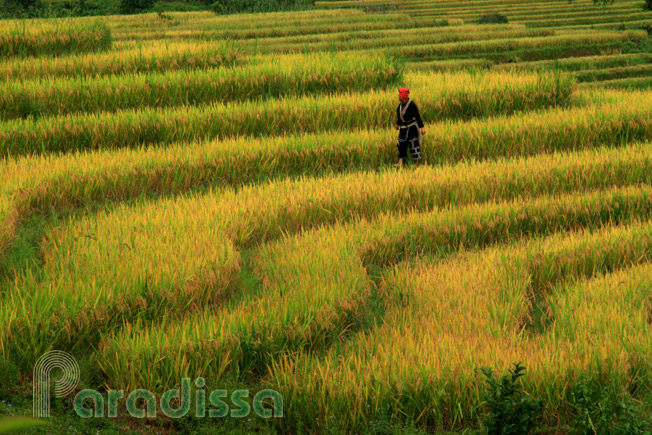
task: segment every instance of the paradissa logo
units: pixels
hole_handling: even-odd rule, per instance
[[[241,418],[250,415],[252,407],[255,413],[262,418],[283,417],[283,400],[281,394],[273,390],[262,390],[255,394],[251,406],[249,390],[234,390],[230,395],[231,406],[224,399],[229,398],[228,390],[214,390],[210,392],[205,390],[206,383],[204,378],[200,377],[195,380],[196,391],[191,392],[191,378],[183,378],[179,389],[168,390],[160,397],[160,412],[171,418],[181,418],[189,413],[194,402],[195,416],[199,418],[206,417],[216,418],[227,417]],[[50,379],[52,371],[56,369],[60,370],[64,376],[54,381],[56,397],[64,397],[72,393],[79,383],[80,371],[76,360],[68,352],[52,351],[40,357],[34,369],[34,380],[33,397],[35,417],[50,417]],[[105,397],[97,390],[85,389],[76,394],[74,401],[74,410],[82,418],[117,417],[119,400],[125,399],[124,390],[109,390]],[[157,417],[157,403],[155,395],[147,390],[140,389],[132,391],[126,398],[126,410],[134,418]]]
[[[230,401],[233,407],[223,400],[229,397],[228,390],[214,390],[209,393],[205,390],[205,380],[201,377],[196,379],[195,385],[198,389],[194,393],[194,408],[196,417],[222,418],[229,416],[235,418],[241,418],[250,415],[252,406],[255,413],[262,418],[283,417],[283,403],[281,394],[273,390],[261,390],[254,395],[252,405],[248,404],[250,396],[249,390],[234,390],[230,395]],[[98,417],[116,417],[118,412],[118,402],[125,397],[123,390],[109,390],[107,394],[107,401],[98,391],[85,389],[81,391],[75,396],[74,403],[75,412],[80,416],[85,418]],[[182,378],[181,388],[168,390],[160,397],[160,410],[166,416],[172,418],[180,418],[188,414],[193,406],[190,378]],[[152,418],[157,416],[157,404],[155,395],[147,390],[139,389],[131,392],[126,399],[126,411],[135,418]],[[93,405],[90,409],[84,405],[91,401]]]

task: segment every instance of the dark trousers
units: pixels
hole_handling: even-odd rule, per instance
[[[398,141],[398,146],[399,159],[403,159],[407,158],[407,151],[409,147],[409,149],[413,160],[419,160],[422,158],[420,150],[419,140],[419,136],[416,124],[408,129],[407,140],[403,141]]]

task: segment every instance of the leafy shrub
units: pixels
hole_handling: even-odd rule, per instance
[[[153,11],[158,12],[187,12],[205,10],[206,6],[203,4],[198,2],[178,1],[167,1],[164,0],[160,1],[156,1],[153,6]]]
[[[120,0],[63,0],[65,1],[52,2],[48,3],[45,16],[61,17],[72,16],[91,16],[116,14],[120,12]]]
[[[484,405],[489,409],[485,418],[484,423],[487,434],[492,435],[521,435],[530,433],[540,422],[543,409],[543,402],[532,398],[524,394],[519,379],[524,375],[525,367],[516,362],[513,369],[509,369],[507,375],[503,375],[500,379],[495,379],[492,370],[483,367],[481,371],[486,378],[487,390],[484,394]]]
[[[643,5],[643,9],[648,11],[652,11],[652,0],[645,0],[644,4]]]
[[[640,28],[648,33],[648,35],[652,35],[652,23],[645,23],[647,24],[643,24]]]
[[[508,18],[504,15],[499,13],[494,12],[492,13],[488,13],[482,16],[478,21],[479,24],[505,24],[509,22]]]
[[[627,434],[634,435],[650,434],[651,432],[645,429],[646,423],[636,411],[633,405],[633,399],[625,392],[620,392],[610,385],[601,384],[596,381],[580,380],[572,390],[572,402],[577,411],[577,415],[573,422],[573,434],[582,435],[604,434],[609,435],[623,435]]]
[[[14,386],[18,383],[19,379],[19,369],[16,365],[11,362],[0,359],[0,373],[2,373],[2,376],[0,376],[0,390],[6,390]]]
[[[121,0],[121,4],[120,9],[121,13],[127,14],[131,14],[143,12],[150,10],[154,4],[154,0]]]
[[[30,18],[39,16],[43,8],[43,4],[41,0],[0,0],[0,17],[21,17]]]

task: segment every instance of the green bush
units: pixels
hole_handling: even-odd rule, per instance
[[[121,0],[120,12],[126,14],[131,14],[145,12],[151,9],[154,4],[154,0]]]
[[[647,23],[642,25],[641,24],[640,28],[648,33],[648,35],[652,35],[652,23]]]
[[[614,386],[596,381],[581,380],[573,387],[571,402],[576,409],[577,414],[573,422],[573,434],[582,435],[604,434],[609,435],[642,435],[651,433],[646,427],[646,420],[635,410],[634,401],[627,392],[617,390]]]
[[[0,0],[0,17],[10,17],[31,18],[40,16],[43,9],[43,4],[41,0]]]
[[[64,0],[66,1],[49,2],[44,9],[44,16],[53,17],[91,16],[106,15],[116,14],[120,13],[120,0]]]
[[[7,390],[16,385],[19,381],[19,369],[14,363],[0,359],[0,372],[3,376],[0,376],[0,391]]]
[[[509,369],[507,375],[503,375],[500,379],[495,379],[492,370],[483,367],[481,371],[486,378],[487,390],[484,394],[484,405],[489,409],[483,424],[488,435],[522,435],[527,434],[534,430],[540,422],[543,410],[543,402],[532,398],[524,394],[519,379],[524,375],[525,367],[516,362],[513,369]]]
[[[498,13],[488,13],[482,16],[478,21],[479,24],[506,24],[510,21],[508,19],[505,15]]]
[[[156,1],[153,6],[153,11],[158,12],[188,12],[205,10],[207,6],[199,2],[181,1],[166,1]]]

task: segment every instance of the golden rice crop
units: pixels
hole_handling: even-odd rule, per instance
[[[641,40],[647,37],[646,31],[633,31],[615,32],[611,31],[595,32],[578,31],[573,33],[551,36],[513,39],[500,39],[481,41],[472,41],[440,44],[394,47],[387,50],[390,54],[411,58],[422,58],[426,57],[431,59],[456,56],[461,57],[467,56],[476,57],[482,52],[482,57],[501,59],[505,57],[504,51],[524,50],[523,60],[538,60],[536,50],[548,49],[572,51],[580,48],[585,45],[595,48],[601,45],[626,42],[634,39]]]
[[[8,25],[25,27],[30,31],[35,32],[44,29],[48,29],[60,27],[61,23],[63,22],[72,26],[77,25],[82,26],[97,21],[97,17],[88,16],[84,17],[71,17],[63,19],[59,18],[48,18],[28,19],[20,18],[5,20]],[[156,12],[151,14],[131,15],[118,15],[108,16],[104,18],[104,22],[111,28],[123,25],[140,26],[148,19],[152,19],[151,24],[155,21],[161,21]],[[214,14],[208,11],[200,12],[178,13],[169,13],[176,19],[184,21],[194,20],[214,16]]]
[[[443,60],[427,61],[423,62],[419,61],[415,61],[407,63],[407,69],[410,71],[454,71],[477,68],[480,69],[486,69],[493,66],[493,62],[487,59],[459,59]]]
[[[119,42],[111,52],[28,58],[18,56],[0,64],[0,191],[0,368],[15,365],[25,378],[42,352],[55,348],[87,357],[106,388],[167,390],[184,377],[204,376],[216,388],[245,382],[281,391],[288,414],[307,432],[329,432],[332,422],[349,433],[393,413],[395,420],[437,431],[478,425],[483,384],[476,369],[483,365],[501,369],[518,360],[526,363],[525,391],[547,403],[546,424],[570,420],[576,414],[568,398],[578,377],[602,377],[629,395],[633,373],[647,385],[652,371],[642,356],[650,349],[648,303],[652,281],[652,188],[652,91],[627,92],[577,87],[574,82],[600,79],[600,86],[647,86],[647,55],[638,53],[647,42],[646,33],[588,30],[641,19],[640,0],[623,0],[603,11],[583,2],[489,0],[406,0],[395,14],[372,14],[353,9],[227,16],[202,13],[104,17],[102,27]],[[412,61],[414,70],[435,71],[473,69],[454,73],[409,73],[404,79],[428,126],[422,151],[428,165],[409,171],[387,170],[396,159],[396,63],[385,54]],[[69,21],[37,20],[25,23],[21,35],[30,41],[94,26],[97,19],[77,18]],[[512,24],[502,26],[460,25],[493,10],[507,14]],[[36,263],[22,257],[25,243],[35,250]],[[362,8],[383,10],[385,2],[370,1]],[[311,52],[267,57],[256,52]],[[328,7],[357,5],[335,0]],[[41,118],[10,119],[34,114]]]
[[[501,13],[505,15],[513,22],[522,22],[530,24],[539,22],[548,21],[549,25],[545,27],[553,27],[557,25],[557,20],[566,20],[570,19],[583,20],[587,21],[591,19],[595,22],[600,21],[605,18],[629,16],[639,16],[644,14],[638,6],[630,2],[631,7],[622,7],[617,10],[613,10],[608,12],[590,4],[584,3],[581,8],[569,10],[568,5],[560,5],[556,7],[552,7],[549,5],[541,5],[537,8],[533,8],[525,6],[517,9],[502,9]],[[487,12],[479,10],[466,12],[461,11],[450,14],[452,16],[466,20],[468,22],[476,21]],[[432,9],[418,8],[410,8],[405,11],[418,13],[422,11],[432,13]]]
[[[390,164],[395,157],[394,139],[383,130],[361,131],[269,139],[235,139],[231,141],[216,141],[190,147],[181,145],[165,149],[138,150],[115,152],[99,152],[84,156],[30,158],[4,162],[4,179],[14,181],[3,185],[8,189],[40,192],[44,197],[23,196],[23,200],[36,201],[26,210],[37,209],[43,204],[50,205],[83,202],[108,195],[117,199],[144,193],[152,184],[166,191],[184,191],[195,185],[208,185],[222,183],[236,184],[278,176],[351,168],[372,168]],[[621,94],[613,93],[614,102],[588,110],[581,109],[557,110],[534,117],[530,114],[516,119],[507,118],[453,125],[445,124],[429,133],[429,139],[424,148],[425,158],[445,162],[453,162],[471,157],[478,158],[532,154],[557,150],[578,149],[612,143],[616,144],[648,137],[646,94],[630,95],[629,114],[623,111]],[[9,230],[0,239],[9,240],[14,225],[4,220],[1,228]],[[51,174],[62,181],[43,183],[43,174]],[[70,178],[68,174],[77,174],[71,179],[78,181],[66,189]],[[12,210],[12,220],[17,218],[16,211]],[[85,200],[76,199],[82,193]],[[105,185],[112,186],[108,192]]]
[[[226,105],[222,104],[159,110],[126,111],[114,114],[82,114],[22,121],[10,121],[0,124],[0,155],[10,155],[137,146],[141,144],[165,143],[196,140],[216,136],[263,135],[370,127],[391,126],[395,121],[395,91],[383,90],[364,93],[347,93],[330,96],[291,98]],[[426,119],[468,118],[544,107],[566,103],[573,88],[572,82],[553,75],[541,75],[488,74],[479,76],[467,73],[450,74],[417,74],[406,77],[407,83],[411,85]]]
[[[191,28],[211,32],[219,31],[224,33],[216,33],[221,37],[233,39],[244,39],[276,37],[322,32],[325,29],[341,29],[341,25],[348,24],[352,32],[359,26],[368,23],[382,23],[401,22],[407,30],[412,27],[427,28],[440,28],[458,24],[455,22],[451,23],[447,20],[432,18],[414,20],[408,15],[400,13],[388,16],[384,16],[380,14],[352,14],[348,13],[340,15],[340,14],[330,17],[313,17],[308,19],[300,17],[286,18],[275,21],[273,16],[262,22],[239,23],[235,25],[231,22],[225,22],[222,26],[217,26],[212,22],[203,23],[198,26],[193,24]]]
[[[111,112],[129,108],[172,107],[183,105],[196,105],[218,101],[222,103],[295,94],[304,95],[350,91],[360,92],[371,88],[384,87],[397,82],[401,73],[398,63],[386,57],[376,58],[357,55],[313,55],[276,56],[251,65],[195,71],[184,71],[163,73],[111,76],[100,78],[88,77],[42,81],[27,81],[19,83],[9,83],[0,90],[0,117],[4,119],[47,116],[78,112]]]
[[[16,278],[6,298],[5,319],[24,319],[20,326],[35,355],[46,344],[41,334],[58,319],[79,322],[74,332],[63,329],[50,337],[61,347],[82,346],[97,339],[98,329],[120,324],[120,318],[95,315],[96,309],[88,305],[95,301],[103,307],[121,303],[110,300],[112,295],[123,301],[138,301],[141,297],[149,301],[147,306],[129,310],[117,307],[123,319],[142,320],[166,314],[169,306],[164,298],[166,285],[176,287],[168,273],[184,264],[184,257],[193,254],[203,242],[214,243],[219,232],[222,243],[233,243],[236,248],[320,225],[364,216],[371,217],[387,211],[427,210],[434,206],[514,197],[525,192],[567,192],[575,189],[648,182],[651,157],[645,146],[626,151],[589,154],[572,156],[545,156],[538,160],[437,169],[423,168],[418,178],[408,173],[334,177],[325,184],[321,179],[282,182],[235,191],[220,192],[217,201],[209,197],[184,200],[170,200],[133,209],[125,207],[115,212],[74,222],[48,235],[45,269],[36,274],[29,269]],[[513,222],[497,220],[487,224],[499,234],[503,231],[549,231],[550,226],[628,219],[629,211],[642,213],[646,207],[644,197],[630,195],[632,200],[621,201],[617,212],[609,211],[613,204],[605,200],[597,207],[606,211],[593,215],[595,208],[569,207],[555,208],[547,204],[512,213]],[[36,207],[63,191],[63,197],[74,197],[74,191],[83,193],[72,200],[88,199],[96,178],[73,177],[55,180],[36,188],[30,205]],[[400,257],[403,244],[392,235],[392,245],[365,243],[365,257],[380,265]],[[31,307],[54,303],[52,316],[35,318],[37,311],[30,313],[21,308],[27,298]],[[415,234],[426,234],[425,240],[431,240],[432,228],[443,228],[430,222],[420,225],[409,225]],[[187,261],[185,276],[201,275],[197,261]],[[484,208],[479,207],[463,218],[464,222],[474,222]],[[471,226],[450,218],[457,231],[471,231]],[[490,237],[493,233],[460,233],[457,237]],[[387,218],[382,225],[372,225],[368,228],[384,228],[393,234]],[[193,243],[184,246],[184,235],[193,232]],[[143,242],[157,236],[162,231],[167,234],[158,241]],[[93,290],[83,290],[88,282],[93,282]],[[143,288],[140,283],[145,275],[149,284]],[[128,177],[121,182],[126,186],[133,184]],[[174,256],[166,251],[166,246],[175,251]],[[175,230],[162,228],[174,224]],[[269,262],[260,260],[260,268]],[[305,254],[295,260],[305,260]],[[188,297],[198,298],[197,292]],[[156,254],[147,253],[156,248]]]
[[[609,15],[597,15],[590,17],[580,15],[573,17],[554,19],[543,18],[538,20],[529,20],[529,24],[533,27],[537,26],[546,27],[554,26],[557,27],[562,27],[580,25],[584,25],[589,26],[596,22],[598,19],[602,22],[622,23],[625,22],[639,20],[645,20],[650,15],[643,11],[639,11],[634,13],[626,13]]]
[[[285,45],[294,44],[296,45],[330,41],[337,42],[356,40],[364,41],[369,39],[393,37],[395,38],[401,35],[408,37],[415,37],[424,34],[443,39],[450,38],[455,39],[464,34],[469,37],[474,37],[476,33],[488,36],[491,31],[502,34],[527,30],[525,26],[521,24],[506,24],[504,25],[470,25],[451,27],[406,27],[398,29],[372,30],[352,30],[341,32],[318,34],[313,34],[290,36],[279,36],[266,38],[254,41],[238,41],[238,44],[250,43],[254,45]]]
[[[609,8],[600,9],[589,3],[570,3],[561,1],[551,2],[521,2],[515,3],[503,1],[491,2],[485,2],[481,4],[447,5],[430,1],[408,1],[404,6],[404,10],[413,13],[428,13],[462,18],[471,21],[475,21],[487,12],[492,7],[498,9],[512,21],[525,21],[547,16],[571,16],[575,15],[582,16],[592,15],[607,18],[611,15],[615,15],[628,12],[640,11],[640,3],[630,0],[626,0],[613,5]]]
[[[116,39],[137,39],[141,40],[162,39],[205,39],[209,40],[220,39],[231,39],[239,41],[246,39],[339,32],[420,27],[439,27],[449,25],[448,21],[432,18],[415,20],[405,14],[380,15],[376,14],[365,14],[360,16],[352,16],[336,17],[305,22],[299,19],[293,22],[287,22],[287,20],[273,21],[269,20],[264,23],[254,23],[247,27],[228,23],[224,26],[217,26],[210,24],[204,27],[191,26],[186,28],[181,27],[163,28],[155,30],[145,31],[141,28],[121,32],[116,35]]]
[[[229,184],[235,186],[275,177],[344,170],[348,168],[371,169],[391,164],[396,154],[394,140],[381,131],[360,131],[253,140],[244,138],[227,141],[213,141],[190,146],[178,145],[165,149],[129,150],[114,152],[98,152],[75,156],[25,158],[5,162],[0,175],[10,182],[3,184],[2,198],[9,198],[12,205],[6,213],[24,220],[36,210],[47,208],[59,209],[81,204],[92,203],[107,197],[119,200],[144,195],[153,185],[158,192],[184,192],[195,186],[204,186]],[[591,170],[610,183],[640,180],[648,157],[636,146],[623,149],[588,151],[579,155],[595,163]],[[439,152],[441,161],[454,162],[461,159],[453,147],[442,147]],[[519,191],[537,191],[542,188],[518,178]],[[587,182],[596,183],[591,179],[585,180],[582,176],[564,188],[574,187],[578,189]],[[466,196],[456,187],[448,200],[462,201]],[[499,186],[484,178],[481,182],[496,191],[502,190]],[[475,192],[470,198],[486,201],[487,197]],[[426,192],[422,185],[414,194],[420,191],[426,203]],[[13,228],[7,221],[3,221],[2,230]],[[490,170],[498,174],[502,171],[499,165]],[[539,173],[531,169],[532,176],[536,179]],[[399,183],[409,190],[407,181]],[[2,238],[8,240],[10,233],[4,233]],[[446,186],[440,185],[441,192],[446,192]],[[377,186],[386,182],[369,182]],[[546,160],[544,155],[534,161]],[[449,174],[441,179],[450,179]]]
[[[640,12],[640,2],[630,1],[622,1],[609,6],[603,10],[590,3],[582,2],[576,2],[570,3],[561,1],[553,2],[518,2],[504,1],[473,3],[467,2],[447,5],[439,2],[427,1],[408,1],[400,3],[400,11],[416,16],[427,16],[448,17],[462,19],[469,23],[477,20],[489,11],[495,10],[507,16],[512,23],[516,21],[532,23],[541,20],[543,25],[550,27],[550,19],[561,15],[582,17],[594,15],[593,24],[608,20],[611,16],[626,13]],[[322,7],[348,7],[355,6],[356,1],[328,2],[316,2]],[[367,7],[381,6],[389,2],[364,2]],[[547,18],[548,22],[544,23],[542,18]]]
[[[545,399],[550,421],[556,421],[560,414],[572,414],[573,408],[566,398],[579,376],[606,376],[626,391],[630,368],[650,372],[637,354],[649,348],[647,300],[652,279],[649,239],[652,227],[649,222],[588,233],[563,234],[514,246],[494,248],[477,253],[465,253],[447,260],[435,258],[417,259],[401,265],[385,274],[379,292],[385,306],[383,323],[370,332],[362,332],[341,348],[334,348],[323,357],[308,355],[290,356],[274,364],[265,386],[280,390],[291,415],[299,415],[322,430],[329,422],[328,415],[337,416],[339,424],[358,426],[381,415],[386,405],[396,415],[424,426],[450,429],[454,426],[473,424],[475,408],[481,399],[483,381],[477,372],[478,367],[505,368],[515,361],[522,361],[527,367],[526,390],[535,397]],[[535,299],[547,299],[552,317],[542,329],[534,330]],[[612,272],[619,269],[624,271],[591,280],[593,276]]]
[[[607,30],[614,30],[618,29],[622,30],[624,22],[620,21],[611,21],[607,19],[607,21],[595,24],[594,23],[588,24],[582,24],[564,25],[562,29],[572,30],[585,29],[590,28],[594,29]],[[645,27],[649,23],[649,19],[640,19],[628,21],[624,28],[628,29],[640,29]]]
[[[646,187],[620,189],[583,195],[572,194],[567,196],[493,205],[476,205],[448,212],[437,210],[430,213],[403,216],[387,215],[370,222],[355,223],[342,229],[336,227],[295,236],[258,247],[252,263],[262,283],[259,291],[234,307],[228,307],[218,312],[208,311],[184,321],[118,332],[115,336],[102,344],[102,366],[112,386],[158,388],[175,378],[194,373],[219,381],[237,374],[263,375],[266,367],[281,355],[303,350],[318,351],[333,342],[361,319],[361,309],[368,300],[371,282],[364,265],[375,262],[380,252],[392,251],[394,246],[410,250],[402,253],[408,258],[416,253],[435,252],[442,257],[465,247],[480,247],[521,237],[582,228],[597,228],[608,223],[630,222],[652,209],[652,190]],[[634,259],[651,248],[651,238],[643,236],[635,248],[625,243],[621,245]],[[142,361],[143,367],[152,367],[153,360],[167,360],[151,370],[124,371],[128,361]],[[174,365],[177,360],[189,361],[183,366]]]
[[[2,230],[0,230],[0,260],[1,260],[5,251],[11,243],[15,236],[19,223],[20,216],[14,202],[7,192],[2,192],[0,195],[0,222],[2,222]]]
[[[649,78],[652,72],[652,65],[648,64],[646,65],[624,66],[625,67],[605,68],[583,71],[574,74],[574,77],[580,82],[591,82],[629,78],[633,78],[643,76]]]
[[[626,78],[607,80],[596,83],[586,83],[592,86],[598,86],[607,88],[627,90],[648,89],[652,88],[652,78],[648,76],[644,77]]]
[[[261,139],[239,138],[227,141],[218,140],[190,146],[176,145],[163,149],[105,151],[75,156],[43,156],[4,161],[1,178],[11,181],[2,185],[6,190],[1,196],[6,198],[20,191],[26,192],[12,199],[15,208],[7,209],[8,217],[0,227],[0,238],[5,246],[12,237],[16,218],[26,219],[34,210],[45,208],[61,208],[80,203],[89,203],[108,197],[118,200],[145,194],[153,185],[158,192],[183,192],[193,187],[225,184],[236,185],[274,177],[343,170],[376,168],[390,164],[396,157],[395,139],[384,130],[373,130]],[[632,106],[641,109],[629,118],[616,116],[618,112],[614,105],[612,120],[600,117],[597,107],[594,116],[582,121],[584,114],[580,109],[573,116],[567,111],[553,112],[534,121],[529,128],[522,129],[523,119],[494,121],[472,124],[444,125],[428,134],[451,141],[449,146],[424,146],[425,158],[445,162],[454,162],[461,159],[535,154],[540,152],[596,146],[605,143],[627,141],[646,136],[644,124],[639,130],[628,130],[646,119],[647,107],[632,99]],[[584,124],[574,135],[567,134],[566,125]],[[508,138],[515,143],[531,143],[530,150],[511,147]],[[479,141],[481,145],[474,151],[466,145]],[[593,133],[585,142],[580,141],[587,131]],[[467,137],[466,141],[456,142],[455,137]],[[627,173],[618,173],[624,181]],[[605,155],[612,155],[603,150],[599,151]],[[599,160],[592,153],[591,160]]]
[[[302,52],[338,50],[359,50],[382,49],[386,50],[401,47],[408,38],[411,42],[410,46],[416,46],[447,43],[490,40],[505,38],[526,38],[550,36],[554,35],[554,31],[543,29],[518,29],[501,31],[497,29],[478,29],[473,32],[465,26],[459,26],[452,32],[431,31],[427,29],[418,28],[412,29],[401,29],[383,32],[383,36],[369,37],[365,33],[377,33],[375,32],[358,32],[354,35],[350,32],[330,33],[309,38],[270,38],[260,41],[256,40],[240,43],[245,47],[253,47],[262,52]]]
[[[583,10],[593,12],[597,11],[593,5],[585,3],[569,3],[563,0],[558,0],[552,1],[548,0],[542,1],[528,0],[524,1],[512,0],[474,1],[472,0],[462,3],[451,1],[415,0],[408,0],[402,4],[407,8],[419,7],[428,8],[433,11],[442,14],[456,13],[461,15],[465,13],[486,13],[488,8],[499,7],[505,12],[509,11],[528,10],[533,12],[553,10],[561,10],[565,11],[574,10]],[[357,3],[355,0],[341,0],[333,1],[328,0],[316,2],[320,6],[330,6],[335,7],[340,6],[353,5]],[[635,0],[624,0],[606,9],[611,11],[640,6]],[[387,3],[387,0],[378,0],[366,2],[372,5]]]
[[[560,3],[555,6],[539,4],[538,7],[526,6],[509,10],[505,10],[511,20],[520,22],[527,21],[541,21],[545,19],[552,21],[554,26],[554,19],[580,18],[587,19],[592,18],[596,21],[601,18],[607,18],[613,16],[620,16],[634,13],[635,12],[641,13],[640,7],[634,2],[622,2],[617,9],[615,8],[608,10],[597,8],[592,5],[587,3],[577,4],[572,7]],[[459,14],[462,15],[470,15],[478,12],[469,12],[469,14]]]
[[[39,79],[53,79],[59,77],[76,77],[83,76],[94,77],[115,74],[126,74],[215,68],[234,64],[244,57],[243,52],[232,44],[217,44],[212,42],[203,44],[193,43],[173,43],[168,45],[156,44],[150,46],[131,48],[123,50],[88,54],[76,54],[63,57],[43,57],[9,60],[0,64],[0,82],[16,82]]]
[[[79,53],[101,51],[111,48],[112,40],[110,30],[100,21],[82,26],[75,26],[47,28],[42,32],[31,28],[16,26],[12,28],[7,28],[0,33],[0,59],[41,55],[59,55],[69,53]]]
[[[649,110],[642,93],[624,93],[613,92],[599,94],[598,101],[586,106],[566,109],[552,109],[544,112],[530,113],[508,117],[497,117],[486,120],[475,120],[467,122],[447,122],[437,129],[424,144],[424,154],[439,161],[438,153],[445,153],[448,159],[460,160],[471,156],[482,159],[498,156],[518,156],[557,151],[566,151],[601,145],[616,145],[652,137],[651,123],[643,114]],[[441,129],[442,134],[436,133]]]
[[[567,71],[580,71],[605,68],[613,68],[649,64],[652,60],[652,55],[635,53],[627,54],[616,54],[593,56],[575,57],[573,58],[546,60],[530,62],[505,64],[494,65],[493,69],[506,70],[548,70],[553,69]]]
[[[142,30],[157,27],[191,28],[223,30],[228,29],[232,30],[277,27],[282,23],[286,23],[290,26],[295,26],[300,23],[310,24],[317,22],[349,21],[363,18],[375,19],[371,17],[366,17],[363,11],[348,9],[350,10],[314,10],[283,12],[243,14],[220,16],[208,11],[184,13],[167,12],[166,14],[171,20],[165,19],[155,13],[140,14],[136,16],[121,15],[106,17],[106,22],[110,29],[118,34],[124,31]],[[79,18],[72,19],[84,21],[89,19]],[[383,17],[376,17],[377,20]]]
[[[335,19],[346,19],[351,20],[364,15],[363,11],[351,10],[310,10],[304,11],[246,14],[219,16],[210,11],[184,12],[166,12],[165,15],[168,19],[156,13],[149,13],[133,15],[115,15],[102,17],[102,20],[113,33],[118,35],[126,31],[139,30],[143,31],[149,28],[162,28],[169,27],[196,28],[209,27],[215,29],[242,28],[250,28],[272,26],[285,22],[293,25],[299,22],[329,21]],[[61,27],[62,22],[74,26],[84,26],[97,21],[97,17],[71,17],[64,20],[58,19],[41,19],[27,20],[23,19],[5,20],[6,24],[15,27],[24,27],[30,32],[36,32]]]

